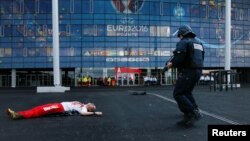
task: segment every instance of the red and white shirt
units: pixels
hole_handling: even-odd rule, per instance
[[[61,103],[66,113],[67,112],[72,112],[77,111],[79,113],[84,113],[88,112],[86,106],[82,103],[78,101],[73,101],[71,102],[63,102]]]

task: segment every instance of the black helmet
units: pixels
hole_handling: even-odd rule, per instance
[[[180,35],[185,36],[195,37],[196,35],[192,30],[190,26],[186,25],[181,25],[183,26],[180,26],[177,32],[177,36],[180,37]]]

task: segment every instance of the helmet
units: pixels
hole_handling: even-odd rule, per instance
[[[182,25],[182,27],[181,25],[177,31],[177,36],[180,37],[180,35],[184,36],[188,36],[195,37],[196,35],[192,30],[190,26],[186,25]]]

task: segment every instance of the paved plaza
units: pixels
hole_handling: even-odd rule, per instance
[[[35,88],[0,88],[0,99],[1,103],[0,110],[1,111],[0,118],[0,141],[78,141],[82,140],[93,141],[207,141],[207,126],[213,124],[250,124],[250,114],[249,110],[250,104],[250,86],[243,86],[237,90],[219,91],[210,91],[207,86],[200,86],[195,88],[194,95],[198,103],[203,114],[203,118],[190,128],[179,127],[175,123],[183,117],[179,111],[172,95],[173,86],[152,86],[148,87],[109,87],[75,88],[71,88],[71,91],[64,93],[51,93],[37,94]],[[103,116],[99,117],[67,116],[53,116],[23,120],[13,120],[8,117],[5,110],[10,107],[16,110],[24,110],[42,104],[54,102],[69,101],[76,100],[84,102],[92,102],[96,104],[98,111],[103,111]],[[128,92],[136,90],[148,92],[146,95],[132,95]]]

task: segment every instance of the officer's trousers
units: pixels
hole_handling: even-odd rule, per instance
[[[201,69],[186,69],[184,70],[178,74],[178,77],[175,86],[174,90],[173,95],[176,101],[181,112],[182,112],[185,114],[192,113],[198,106],[193,96],[192,92],[195,86],[199,80],[202,73]]]

